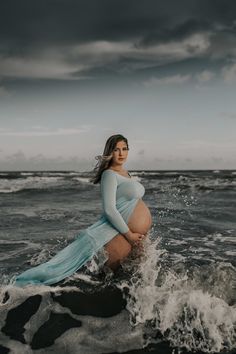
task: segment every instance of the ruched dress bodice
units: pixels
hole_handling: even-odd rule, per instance
[[[121,233],[125,233],[129,231],[128,224],[128,217],[130,216],[133,209],[139,199],[143,197],[145,190],[143,185],[137,181],[131,178],[125,177],[117,173],[112,170],[108,169],[103,172],[101,179],[101,188],[102,202],[104,214],[103,216],[108,219],[114,228],[115,228]]]

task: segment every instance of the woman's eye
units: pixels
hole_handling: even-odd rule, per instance
[[[121,150],[126,151],[128,150],[128,148],[124,148]],[[118,149],[114,149],[115,152],[119,150]]]

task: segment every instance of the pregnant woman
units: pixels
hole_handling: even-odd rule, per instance
[[[106,263],[111,269],[115,270],[120,263],[128,256],[132,249],[140,246],[152,224],[152,220],[150,212],[142,199],[145,192],[144,186],[139,182],[133,179],[123,167],[124,163],[127,159],[129,147],[127,139],[122,135],[119,134],[110,136],[106,142],[103,155],[97,157],[98,163],[94,169],[95,175],[92,180],[93,184],[100,183],[102,199],[103,213],[97,222],[93,224],[86,229],[81,230],[75,240],[59,252],[47,262],[27,270],[16,277],[14,285],[21,286],[32,284],[38,285],[43,284],[47,285],[54,284],[71,275],[94,257],[100,249],[104,249],[108,257]]]
[[[131,251],[133,246],[134,247],[138,245],[146,235],[152,224],[152,218],[149,209],[141,198],[145,191],[143,186],[141,184],[143,191],[140,196],[136,191],[137,195],[134,207],[131,206],[132,211],[128,219],[128,225],[124,224],[124,228],[123,232],[118,234],[104,246],[109,255],[109,259],[107,265],[114,270],[124,258],[126,258]],[[119,195],[134,198],[135,193],[132,189],[138,186],[129,183],[132,178],[123,168],[123,164],[126,162],[129,148],[127,139],[120,135],[109,137],[107,144],[107,152],[109,157],[109,150],[112,150],[112,159],[107,170],[103,172],[102,180],[105,180],[102,186],[110,184],[113,191],[113,201],[111,197],[106,201],[103,197],[104,203],[104,209],[107,209],[108,213],[113,211],[113,217],[119,219],[119,215],[115,216],[117,212],[114,208],[114,201],[116,197],[114,194],[117,186],[118,199]],[[104,167],[100,166],[100,171],[102,171]],[[102,191],[104,196],[106,195],[106,191]],[[115,149],[111,149],[115,144]]]

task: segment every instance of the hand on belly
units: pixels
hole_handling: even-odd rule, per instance
[[[131,247],[130,243],[126,239],[123,235],[119,234],[110,241],[105,245],[105,249],[109,254],[109,258],[105,265],[109,266],[113,270],[117,268],[119,263],[128,256],[132,249],[135,251],[135,255],[141,254],[143,250],[142,246],[142,242],[136,244],[136,247]],[[148,208],[145,204],[141,198],[136,205],[134,210],[129,219],[128,224],[129,227],[132,232],[140,233],[146,235],[152,224],[152,219],[151,214]]]
[[[131,231],[141,233],[145,235],[148,231],[150,228],[152,224],[152,219],[151,214],[149,209],[143,201],[141,198],[136,205],[135,209],[134,210],[129,219],[128,225]]]

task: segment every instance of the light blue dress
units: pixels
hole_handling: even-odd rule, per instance
[[[31,268],[16,276],[14,286],[23,286],[29,284],[41,284],[48,285],[56,283],[71,275],[93,258],[100,249],[115,236],[120,233],[121,234],[128,232],[128,221],[139,199],[143,197],[145,190],[144,186],[139,182],[133,178],[123,176],[111,169],[105,169],[102,174],[100,187],[102,198],[103,213],[97,222],[85,229],[81,230],[75,240],[59,252],[48,261],[35,267]]]

